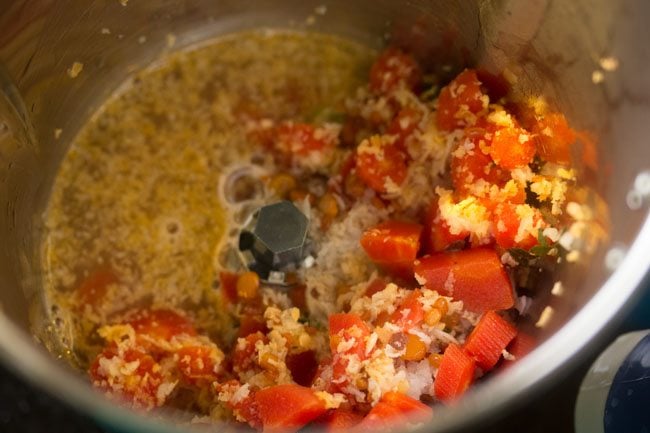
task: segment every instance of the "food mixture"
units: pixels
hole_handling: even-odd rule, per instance
[[[296,431],[309,425],[336,431],[381,429],[425,422],[435,417],[432,406],[452,403],[493,370],[506,367],[535,348],[535,300],[555,282],[539,276],[587,259],[606,232],[594,208],[598,196],[579,183],[584,170],[595,170],[594,145],[540,98],[516,100],[508,94],[509,81],[481,70],[465,69],[450,77],[424,70],[405,47],[390,46],[378,54],[354,43],[325,35],[266,31],[239,34],[172,55],[134,77],[82,130],[62,165],[46,215],[47,235],[44,250],[48,304],[68,360],[88,372],[93,385],[109,398],[142,410],[164,407],[183,410],[191,423],[208,424],[223,421],[264,431]]]

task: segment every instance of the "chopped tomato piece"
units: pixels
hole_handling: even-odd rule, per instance
[[[243,314],[240,319],[240,326],[238,332],[238,337],[245,337],[251,334],[254,334],[258,332],[265,334],[268,332],[266,322],[262,316]]]
[[[453,244],[463,241],[469,236],[469,232],[464,231],[457,234],[452,234],[448,225],[444,219],[440,217],[440,213],[437,199],[434,199],[425,217],[424,228],[425,235],[423,240],[425,244],[424,250],[430,253],[439,252],[443,251]]]
[[[413,290],[393,314],[390,321],[401,327],[406,331],[416,326],[424,320],[424,310],[422,305],[419,300],[421,294],[420,290]]]
[[[330,346],[333,353],[337,353],[337,346],[341,339],[347,340],[354,338],[358,344],[354,347],[350,348],[346,353],[357,353],[362,360],[365,356],[365,338],[370,334],[370,330],[367,324],[357,314],[351,313],[337,313],[329,316],[329,324]]]
[[[184,378],[191,382],[203,380],[210,381],[216,380],[216,373],[222,356],[216,347],[206,345],[204,346],[189,346],[183,347],[176,352],[179,369]]]
[[[472,187],[477,181],[482,180],[489,184],[502,185],[506,183],[510,178],[510,174],[498,167],[488,153],[494,132],[493,126],[486,122],[481,122],[480,126],[466,128],[465,133],[465,138],[458,146],[452,154],[450,166],[450,171],[453,184],[457,192],[464,194],[472,192]]]
[[[403,183],[407,175],[406,155],[395,143],[391,136],[385,136],[375,135],[363,141],[362,141],[357,149],[356,175],[369,187],[379,193],[387,193],[391,183],[398,187]]]
[[[465,343],[464,350],[475,359],[478,366],[486,372],[492,369],[496,364],[509,343],[514,339],[517,334],[516,328],[494,311],[488,311],[483,315],[474,329],[468,337]]]
[[[400,275],[411,275],[413,263],[420,248],[420,240],[423,228],[420,224],[411,223],[393,220],[382,223],[365,231],[360,241],[362,246],[372,261],[390,271]]]
[[[382,397],[381,401],[385,402],[396,408],[400,409],[400,411],[408,417],[409,422],[417,423],[426,422],[432,418],[433,412],[431,407],[421,402],[402,393],[396,392],[388,392]]]
[[[456,344],[450,344],[444,352],[434,383],[434,392],[437,399],[446,402],[453,401],[462,395],[468,388],[473,381],[475,369],[475,361]]]
[[[537,344],[537,339],[531,335],[523,332],[519,332],[516,336],[511,342],[507,348],[508,352],[515,357],[515,361],[519,360],[534,350]]]
[[[501,247],[505,249],[516,247],[528,250],[538,244],[537,233],[536,227],[541,227],[540,223],[543,223],[542,216],[539,210],[527,205],[519,205],[505,202],[507,203],[499,203],[494,210],[492,217],[493,232],[496,243]],[[521,216],[517,210],[521,209]],[[527,224],[528,226],[522,227],[522,224]]]
[[[128,322],[134,329],[137,334],[146,335],[154,339],[169,341],[172,337],[183,334],[193,336],[197,334],[196,330],[189,319],[172,310],[162,309],[157,309],[151,310],[147,309],[139,312]]]
[[[279,432],[288,433],[296,431],[326,412],[325,404],[315,395],[314,391],[308,388],[292,384],[284,384],[262,389],[255,393],[255,400],[262,422],[264,432]]]
[[[361,360],[365,360],[366,339],[370,334],[370,330],[367,324],[358,315],[351,313],[339,313],[330,315],[329,320],[330,349],[334,355],[332,361],[332,375],[337,384],[344,385],[348,382],[347,371],[349,360],[344,355],[356,355]],[[351,346],[342,351],[338,350],[339,344],[343,342],[349,342],[354,341]]]
[[[465,70],[441,90],[438,100],[438,110],[436,114],[438,127],[443,130],[448,131],[470,124],[469,119],[487,107],[488,98],[481,90],[481,83],[477,77],[476,71],[472,70]]]
[[[238,339],[232,354],[232,361],[234,372],[245,372],[253,368],[257,365],[257,358],[255,346],[257,342],[267,343],[267,338],[259,332],[250,334],[243,338],[238,338]]]
[[[538,153],[542,159],[558,164],[568,165],[571,161],[571,146],[576,140],[576,133],[570,127],[564,115],[557,113],[548,113],[538,120],[533,130],[536,134],[535,141]]]
[[[535,146],[529,133],[523,129],[518,127],[498,129],[494,134],[490,148],[490,155],[496,164],[506,169],[511,170],[525,166],[532,162],[535,155]]]
[[[148,409],[164,405],[166,394],[159,395],[159,389],[164,380],[162,373],[162,369],[152,356],[140,350],[134,349],[128,349],[120,354],[115,346],[109,346],[96,357],[89,370],[93,385],[110,393],[119,395],[135,407]],[[101,366],[109,361],[114,368],[106,368]],[[129,374],[122,374],[127,369],[132,372]],[[133,365],[137,365],[136,370],[131,369]]]
[[[396,137],[395,145],[401,149],[406,151],[406,141],[418,128],[418,126],[422,119],[423,115],[421,111],[411,107],[405,107],[400,110],[387,129],[387,133]]]
[[[76,297],[80,308],[84,308],[85,305],[90,305],[93,309],[97,308],[103,299],[109,286],[119,282],[118,278],[110,268],[106,267],[100,267],[94,271],[82,281],[76,291]]]
[[[395,47],[390,47],[383,51],[373,64],[370,71],[369,87],[373,92],[380,93],[388,93],[402,87],[412,90],[416,89],[420,83],[422,73],[416,60],[410,55]]]
[[[276,145],[278,149],[285,152],[307,157],[311,152],[320,151],[335,146],[337,138],[328,133],[321,128],[307,123],[284,122],[277,128],[276,135]]]
[[[514,292],[509,278],[497,254],[494,250],[486,248],[476,248],[468,250],[449,253],[440,253],[425,257],[416,261],[414,267],[416,278],[426,288],[440,292],[457,300],[463,301],[465,308],[472,312],[481,313],[490,310],[498,310],[511,308],[514,304]]]
[[[315,352],[311,350],[307,350],[299,353],[292,353],[288,354],[285,361],[294,381],[298,384],[304,386],[310,386],[318,370],[318,363]]]
[[[220,282],[221,291],[221,295],[224,301],[229,304],[233,304],[236,303],[238,298],[237,293],[236,284],[237,286],[238,275],[234,273],[228,272],[221,272],[219,276]]]
[[[322,423],[324,426],[324,430],[329,433],[345,433],[349,431],[363,420],[363,416],[351,410],[339,408],[331,411],[323,418]]]
[[[235,400],[235,399],[224,401],[225,405],[233,411],[237,418],[246,422],[252,427],[258,430],[262,430],[262,421],[255,398],[255,391],[249,389],[248,393],[245,397]],[[242,386],[238,380],[231,380],[224,383],[215,383],[215,390],[219,393],[223,392],[227,395],[234,395]]]

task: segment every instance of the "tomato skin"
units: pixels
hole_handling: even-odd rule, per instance
[[[408,169],[406,161],[406,155],[393,140],[390,136],[379,136],[375,135],[363,141],[357,149],[356,158],[356,173],[361,180],[370,188],[377,192],[382,194],[387,192],[386,182],[390,180],[393,183],[398,186],[402,185],[406,178]]]
[[[577,137],[575,131],[571,129],[564,115],[560,113],[549,113],[537,120],[532,130],[536,134],[534,139],[538,154],[544,160],[562,165],[568,165],[571,161],[571,145],[575,142]]]
[[[329,433],[344,433],[349,431],[359,424],[363,420],[363,416],[353,411],[346,409],[339,408],[331,411],[322,419],[322,423],[324,426],[324,430]]]
[[[466,108],[469,113],[477,114],[487,107],[484,103],[485,96],[482,92],[481,87],[481,83],[478,79],[476,71],[468,69],[459,74],[452,82],[441,90],[438,100],[438,110],[436,113],[437,124],[440,129],[446,131],[450,131],[464,126],[468,123],[466,120],[457,116],[461,110]]]
[[[422,322],[424,318],[424,310],[422,304],[418,301],[421,294],[420,290],[417,289],[412,291],[399,307],[392,315],[390,321],[400,327],[405,331],[407,331]]]
[[[362,236],[361,241],[361,245],[371,260],[377,264],[396,274],[404,276],[412,276],[412,266],[415,259],[420,248],[420,241],[423,229],[422,225],[413,223],[392,220],[380,224],[367,230]]]
[[[385,393],[381,401],[383,401],[399,409],[408,416],[410,422],[416,422],[420,423],[429,421],[432,417],[433,411],[431,407],[421,402],[402,393],[393,391]]]
[[[473,381],[475,368],[475,361],[468,355],[457,345],[452,343],[448,346],[443,355],[434,383],[434,393],[436,398],[444,402],[449,402],[454,400],[461,396],[466,391]]]
[[[380,94],[385,93],[389,93],[401,87],[412,90],[416,89],[420,83],[422,74],[418,62],[410,55],[395,47],[389,47],[380,54],[371,67],[369,81],[369,88],[374,92]]]
[[[221,295],[226,304],[234,304],[238,302],[238,297],[236,287],[238,276],[237,274],[229,272],[220,272],[219,278],[220,280]]]
[[[466,231],[462,231],[457,234],[452,234],[448,225],[445,220],[441,217],[438,204],[438,200],[434,199],[426,213],[424,218],[424,234],[423,238],[424,246],[424,251],[430,254],[437,252],[441,252],[445,250],[453,244],[466,240],[470,233]]]
[[[151,338],[164,341],[168,341],[175,336],[183,334],[194,336],[198,333],[189,319],[172,310],[164,309],[148,309],[137,312],[127,323],[131,325],[137,334],[146,335]]]
[[[501,357],[502,353],[517,334],[517,329],[511,324],[495,312],[491,310],[484,314],[468,337],[464,346],[464,350],[475,359],[477,365],[485,372],[491,370],[496,364]]]
[[[514,304],[514,292],[509,278],[496,252],[488,248],[475,248],[456,252],[436,254],[419,259],[414,266],[416,279],[428,289],[434,290],[462,301],[466,309],[473,312],[480,313],[490,310],[498,310],[511,308]]]
[[[404,151],[406,150],[406,141],[418,128],[423,116],[421,111],[407,106],[408,107],[403,107],[389,125],[387,130],[387,134],[392,135],[396,137],[395,145],[400,149]]]
[[[315,395],[314,391],[308,388],[292,384],[284,384],[262,389],[256,392],[254,398],[263,426],[263,431],[269,433],[281,432],[286,433],[295,432],[310,422],[326,412],[325,404]]]
[[[76,290],[75,296],[79,304],[79,308],[83,309],[88,304],[93,310],[98,308],[107,292],[108,286],[120,282],[114,271],[108,267],[100,267],[92,272],[84,279]]]
[[[532,162],[535,155],[535,146],[529,133],[523,129],[518,127],[506,128],[498,129],[494,134],[490,148],[490,155],[496,164],[503,168],[510,170],[526,166]]]

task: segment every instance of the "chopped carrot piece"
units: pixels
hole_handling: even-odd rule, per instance
[[[515,361],[519,360],[534,350],[538,343],[536,338],[529,334],[522,332],[518,332],[516,336],[510,343],[507,348],[508,352],[515,357]]]
[[[497,254],[493,249],[485,248],[476,248],[457,252],[435,254],[417,260],[414,265],[415,276],[419,283],[429,289],[434,290],[464,302],[464,307],[470,311],[480,313],[490,310],[498,310],[511,308],[514,304],[514,292],[509,278]]]
[[[424,310],[422,305],[419,300],[421,294],[420,290],[413,290],[405,299],[399,307],[393,314],[389,321],[401,327],[406,331],[416,326],[424,320]]]
[[[261,389],[255,393],[255,400],[263,426],[263,431],[269,433],[281,432],[286,433],[295,432],[310,422],[326,412],[325,404],[315,395],[314,391],[308,388],[292,384],[284,384]]]
[[[409,420],[407,418],[400,408],[394,406],[389,403],[382,401],[380,401],[373,407],[360,424],[357,425],[355,431],[365,432],[386,431],[399,425],[403,425]]]
[[[397,221],[387,221],[369,229],[364,233],[360,241],[362,246],[372,261],[389,271],[397,274],[401,276],[408,276],[412,275],[413,262],[415,259],[420,248],[420,240],[423,228],[420,224]]]
[[[434,392],[437,399],[446,402],[453,401],[462,395],[467,389],[473,381],[475,369],[475,360],[468,355],[456,344],[450,344],[444,352],[434,383]]]
[[[370,71],[369,87],[373,92],[380,93],[388,93],[402,87],[412,90],[416,89],[420,83],[422,73],[416,60],[410,55],[395,47],[389,47],[380,54],[373,64]]]
[[[476,71],[472,70],[466,70],[461,73],[451,82],[441,90],[438,100],[437,123],[439,128],[443,130],[448,131],[467,125],[467,117],[475,115],[487,107],[488,98],[481,92],[481,83],[477,77]]]
[[[496,164],[506,169],[511,170],[525,166],[532,162],[535,155],[535,146],[529,133],[525,130],[518,127],[508,128],[499,129],[494,133],[490,149],[490,155]]]
[[[363,416],[351,410],[339,408],[331,411],[322,419],[322,424],[324,424],[324,430],[329,433],[344,433],[349,431],[363,420]]]
[[[496,364],[501,357],[502,353],[517,334],[516,328],[494,311],[488,311],[483,315],[474,329],[467,338],[463,349],[474,358],[478,366],[485,371],[491,370]]]

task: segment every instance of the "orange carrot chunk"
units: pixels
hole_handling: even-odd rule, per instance
[[[255,393],[255,402],[261,418],[264,432],[269,433],[281,432],[286,433],[295,432],[310,422],[326,412],[325,404],[315,395],[314,391],[308,388],[292,384],[284,384],[262,389]]]
[[[468,388],[473,381],[475,368],[475,360],[468,355],[456,344],[450,344],[445,351],[440,364],[434,383],[434,392],[437,399],[446,402],[453,401],[462,395]]]
[[[420,248],[420,240],[423,228],[420,224],[397,221],[387,221],[369,229],[362,235],[361,241],[361,245],[372,261],[381,266],[388,271],[401,276],[408,276],[412,275],[413,263]]]
[[[458,300],[463,301],[466,309],[476,313],[483,313],[489,310],[498,310],[511,308],[514,304],[514,292],[509,278],[497,254],[493,249],[485,248],[477,248],[451,253],[441,253],[425,257],[416,261],[414,265],[415,278],[426,288],[437,291]]]
[[[519,360],[528,354],[533,351],[537,344],[536,338],[526,333],[522,332],[518,332],[516,336],[511,342],[507,348],[508,352],[515,357],[515,361]]]
[[[509,343],[514,339],[517,334],[516,328],[494,311],[487,311],[481,318],[476,326],[467,339],[464,347],[465,351],[475,359],[478,366],[485,371],[491,370],[496,364]]]

